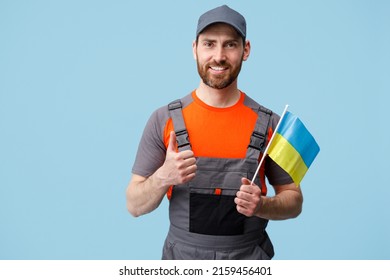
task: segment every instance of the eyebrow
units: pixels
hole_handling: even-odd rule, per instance
[[[202,39],[199,41],[204,42],[214,42],[212,43],[219,41],[216,39],[210,39],[206,37]],[[239,39],[235,39],[231,38],[233,39],[228,39],[223,41],[224,45],[226,43],[234,42],[238,43],[239,41]]]

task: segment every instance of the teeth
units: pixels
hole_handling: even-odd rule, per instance
[[[225,68],[221,67],[212,67],[210,68],[216,71],[220,71],[225,70]]]

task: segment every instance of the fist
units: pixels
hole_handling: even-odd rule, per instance
[[[159,174],[160,178],[164,181],[166,186],[182,184],[187,182],[194,178],[197,167],[196,162],[193,151],[189,150],[177,152],[177,145],[175,132],[171,130],[169,142],[167,149],[165,161],[163,165],[160,170]]]
[[[261,197],[261,189],[257,185],[253,184],[246,178],[242,178],[241,181],[242,184],[239,190],[236,194],[235,202],[237,206],[236,207],[238,212],[248,217],[254,216],[259,212],[261,205],[262,198]]]

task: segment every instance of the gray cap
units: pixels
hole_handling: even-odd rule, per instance
[[[246,37],[246,23],[245,19],[241,14],[225,5],[218,7],[208,11],[201,15],[198,21],[196,36],[197,36],[207,27],[212,24],[217,23],[225,23],[230,25],[235,28],[240,35],[245,39]]]

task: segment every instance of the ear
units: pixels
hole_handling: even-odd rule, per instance
[[[248,58],[250,54],[251,44],[250,46],[250,41],[248,40],[246,40],[244,48],[243,61],[246,61]]]
[[[197,46],[196,40],[194,40],[192,44],[193,54],[194,59],[197,60],[196,48]]]

